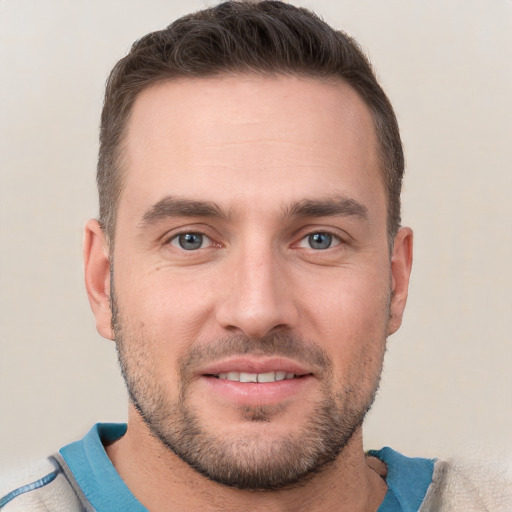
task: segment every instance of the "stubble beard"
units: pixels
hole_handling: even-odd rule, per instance
[[[382,356],[378,362],[369,359],[358,370],[374,369],[372,377],[362,374],[337,392],[331,389],[332,363],[322,349],[291,334],[272,334],[262,339],[254,340],[240,335],[213,341],[206,347],[196,347],[179,360],[179,398],[172,402],[168,392],[152,371],[150,346],[151,340],[131,335],[123,329],[116,306],[113,300],[113,323],[116,339],[118,358],[130,400],[146,424],[152,436],[196,471],[216,483],[244,490],[277,490],[299,485],[309,477],[320,472],[334,462],[359,428],[372,405],[379,385],[382,366]],[[285,356],[315,364],[321,370],[323,398],[315,406],[298,433],[271,437],[265,434],[265,427],[278,412],[278,406],[243,407],[238,410],[244,420],[253,424],[261,422],[262,430],[250,429],[250,434],[239,435],[237,431],[214,432],[198,416],[191,403],[190,380],[191,371],[199,363],[222,355],[249,354]]]

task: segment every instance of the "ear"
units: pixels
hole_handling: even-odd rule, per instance
[[[388,326],[388,336],[397,331],[401,324],[408,294],[408,289],[413,257],[413,233],[411,229],[406,227],[401,227],[395,238],[391,260],[391,293],[390,316]]]
[[[85,226],[83,255],[84,259],[85,281],[89,302],[96,320],[96,326],[99,334],[108,339],[114,339],[114,334],[111,326],[112,318],[110,303],[110,263],[108,246],[104,232],[97,220],[89,220]]]

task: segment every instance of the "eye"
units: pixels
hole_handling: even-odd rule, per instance
[[[175,236],[169,241],[170,246],[171,245],[188,251],[192,251],[203,248],[205,245],[209,245],[213,242],[205,235],[201,233],[189,232],[185,232],[187,233],[182,233]]]
[[[298,247],[309,248],[316,250],[325,250],[340,244],[340,240],[336,236],[330,233],[326,232],[316,232],[308,235],[301,240]]]

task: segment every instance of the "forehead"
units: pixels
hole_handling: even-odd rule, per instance
[[[157,83],[141,92],[136,100],[128,123],[125,144],[125,189],[121,195],[120,210],[125,196],[133,207],[137,195],[149,203],[156,203],[164,194],[201,196],[204,200],[229,201],[241,195],[247,201],[263,200],[262,194],[272,191],[274,200],[285,203],[303,199],[305,189],[316,195],[324,188],[326,193],[341,179],[345,190],[330,191],[353,197],[354,191],[383,194],[373,121],[368,108],[356,92],[344,82],[325,82],[317,79],[286,76],[267,77],[250,75],[231,75],[205,79],[182,79]]]

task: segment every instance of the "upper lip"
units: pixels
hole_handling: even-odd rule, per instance
[[[312,372],[299,363],[290,359],[279,357],[268,357],[260,358],[244,356],[235,356],[217,361],[200,368],[198,372],[201,375],[217,375],[221,373],[236,372],[254,373],[255,374],[272,372],[273,371],[284,371],[287,373],[292,373],[299,376],[311,374]]]

